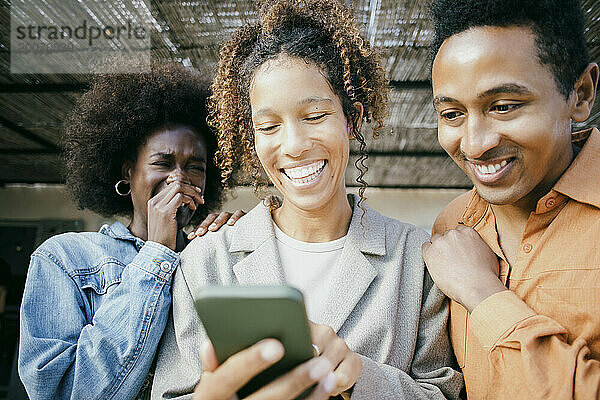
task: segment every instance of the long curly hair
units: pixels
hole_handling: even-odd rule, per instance
[[[253,176],[256,192],[266,185],[262,169],[254,148],[254,133],[251,120],[249,90],[255,71],[264,63],[281,55],[302,59],[319,67],[328,79],[336,95],[340,98],[346,119],[350,122],[355,137],[360,144],[360,155],[354,164],[359,171],[358,179],[361,206],[367,184],[363,178],[368,168],[364,163],[367,158],[365,139],[359,130],[360,123],[353,103],[358,101],[364,106],[363,120],[372,124],[374,138],[382,127],[387,112],[388,82],[378,54],[362,36],[354,21],[351,11],[335,0],[277,0],[264,3],[260,9],[258,22],[238,29],[221,49],[217,73],[212,85],[212,93],[208,103],[210,125],[217,130],[218,146],[216,157],[221,172],[224,185],[231,185],[233,171],[239,169]]]
[[[93,81],[90,89],[80,97],[68,119],[63,141],[66,182],[72,196],[80,208],[86,208],[108,217],[119,215],[132,216],[133,205],[130,197],[119,196],[115,191],[114,184],[122,178],[122,167],[125,161],[135,162],[140,148],[151,134],[161,128],[176,125],[187,125],[204,138],[207,146],[208,162],[206,175],[205,206],[199,208],[191,222],[195,224],[202,220],[209,212],[221,206],[223,189],[219,171],[212,156],[216,150],[216,137],[206,122],[207,113],[206,103],[209,93],[209,83],[198,74],[187,70],[181,65],[173,63],[164,65],[154,65],[150,72],[133,74],[99,74]]]

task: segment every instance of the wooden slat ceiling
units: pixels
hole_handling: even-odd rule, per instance
[[[428,82],[428,46],[432,38],[432,31],[427,16],[426,2],[419,0],[349,0],[355,12],[356,20],[363,28],[364,35],[380,50],[392,84],[390,111],[387,127],[378,140],[370,140],[367,180],[371,186],[403,188],[469,188],[469,181],[440,148],[436,136],[436,118],[431,105],[431,93]],[[62,181],[60,163],[58,153],[63,120],[90,79],[90,75],[48,74],[9,74],[10,9],[7,0],[0,0],[0,161],[4,167],[0,173],[0,183],[57,183]],[[178,61],[206,73],[214,70],[220,44],[240,25],[256,19],[254,2],[246,0],[218,1],[214,0],[194,1],[156,0],[151,3],[152,59],[167,61]],[[600,0],[584,0],[583,5],[587,15],[587,37],[592,59],[600,62]],[[111,2],[97,2],[95,12],[102,15],[118,12]],[[592,117],[577,129],[600,124],[600,100],[594,108]],[[346,179],[348,185],[355,185],[356,172],[350,163]],[[351,164],[356,158],[358,147],[352,144]]]

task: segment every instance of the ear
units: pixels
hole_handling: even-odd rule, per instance
[[[575,99],[572,105],[571,112],[571,119],[578,122],[583,122],[588,118],[590,114],[595,101],[596,92],[599,75],[599,69],[597,63],[590,63],[585,70],[576,83],[574,89],[575,95]]]
[[[131,162],[132,161],[125,161],[122,166],[121,171],[123,179],[124,179],[130,182],[131,180],[131,178],[133,166]]]
[[[353,105],[357,112],[352,116],[353,121],[348,121],[349,131],[349,138],[354,140],[356,132],[360,131],[362,125],[364,108],[361,102],[355,101]]]

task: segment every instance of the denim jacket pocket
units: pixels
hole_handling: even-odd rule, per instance
[[[77,271],[76,275],[80,283],[80,286],[83,290],[90,289],[97,295],[102,295],[106,294],[111,286],[121,282],[121,276],[125,265],[115,259],[108,258],[101,260],[101,262],[92,268],[86,271]]]

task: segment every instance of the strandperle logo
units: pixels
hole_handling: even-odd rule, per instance
[[[46,74],[69,73],[103,73],[97,66],[102,64],[102,60],[124,57],[133,61],[130,65],[135,65],[136,71],[125,70],[112,72],[139,72],[150,68],[150,26],[156,23],[150,11],[149,0],[116,0],[112,1],[100,0],[12,0],[11,5],[11,72],[24,74],[39,73]]]
[[[26,40],[36,40],[41,43],[45,43],[45,40],[49,41],[64,40],[84,40],[91,48],[97,39],[114,40],[118,41],[124,38],[130,39],[145,39],[147,34],[146,29],[142,26],[135,25],[131,20],[128,20],[126,25],[114,26],[110,25],[100,26],[89,24],[87,20],[83,20],[80,25],[74,27],[70,26],[42,25],[20,25],[16,27],[16,39],[21,41]]]

